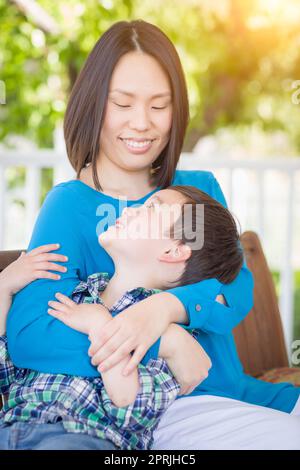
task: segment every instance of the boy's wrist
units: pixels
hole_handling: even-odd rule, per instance
[[[166,360],[174,356],[174,352],[177,350],[176,343],[177,343],[176,338],[178,338],[178,330],[179,326],[174,323],[173,323],[168,326],[168,327],[162,336],[161,339],[159,351],[159,357],[161,357]]]
[[[88,332],[89,340],[91,335],[93,335],[98,328],[102,328],[107,322],[113,318],[109,311],[102,306],[101,307],[101,311],[98,304],[95,304],[95,308],[90,316],[90,324],[88,330]]]
[[[167,292],[163,292],[158,295],[164,296],[162,298],[163,309],[167,313],[169,319],[169,323],[177,323],[188,324],[189,320],[184,306],[180,300],[174,295]]]
[[[7,282],[4,272],[1,272],[0,275],[0,291],[1,295],[5,295],[11,297],[13,296],[13,293]]]

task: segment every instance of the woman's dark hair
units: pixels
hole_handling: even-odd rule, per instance
[[[186,262],[186,267],[184,272],[180,278],[176,281],[177,285],[181,285],[192,284],[208,278],[215,278],[225,284],[232,282],[238,274],[243,264],[243,250],[240,241],[240,237],[235,220],[230,211],[217,201],[204,192],[192,186],[184,185],[186,186],[172,186],[168,188],[177,191],[186,197],[187,202],[183,204],[182,208],[181,217],[175,223],[171,229],[171,237],[179,240],[179,244],[186,244],[191,246],[191,240],[196,230],[204,230],[203,246],[199,249],[192,249],[190,258]],[[196,210],[196,206],[200,204],[204,206],[204,213]],[[190,211],[186,212],[187,205]],[[186,218],[186,213],[191,215]]]
[[[167,36],[156,26],[140,19],[130,21],[120,21],[112,25],[99,39],[90,53],[72,89],[64,119],[64,133],[68,157],[79,178],[80,171],[84,168],[87,163],[91,163],[93,179],[96,189],[102,190],[97,173],[96,160],[99,154],[99,141],[112,73],[119,59],[128,52],[137,51],[150,55],[161,65],[169,78],[172,94],[173,116],[169,142],[152,165],[152,182],[158,186],[165,188],[171,184],[183,144],[186,130],[189,120],[189,111],[187,87],[179,56],[174,46]]]

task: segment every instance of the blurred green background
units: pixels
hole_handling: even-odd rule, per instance
[[[22,133],[35,140],[41,146],[51,146],[54,126],[63,116],[69,91],[85,59],[99,36],[113,23],[120,20],[141,18],[160,26],[177,47],[187,77],[190,99],[191,120],[184,149],[189,152],[201,136],[215,132],[220,127],[229,127],[240,133],[254,125],[264,131],[283,130],[288,137],[290,155],[300,153],[300,109],[292,103],[292,84],[300,75],[300,15],[299,0],[187,0],[183,1],[169,0],[83,0],[63,0],[59,2],[40,0],[36,2],[43,10],[35,14],[34,9],[21,7],[17,1],[0,0],[0,79],[6,83],[7,105],[0,107],[0,141],[10,132]]]
[[[35,2],[24,2],[0,0],[0,78],[6,85],[6,106],[0,106],[0,144],[11,146],[9,137],[13,134],[25,136],[39,147],[52,147],[54,128],[62,122],[69,92],[83,63],[94,44],[105,30],[115,21],[141,18],[157,25],[168,35],[175,45],[182,61],[188,84],[191,119],[184,146],[183,151],[192,151],[196,143],[204,136],[217,135],[222,130],[243,147],[251,142],[251,153],[272,156],[280,152],[280,156],[298,156],[300,152],[300,116],[296,82],[300,77],[300,9],[299,0],[153,0],[149,1],[135,0],[64,0],[57,2],[42,0]],[[295,272],[295,308],[296,316],[294,338],[300,338],[300,272]],[[7,174],[9,189],[24,183],[24,168],[10,168]],[[41,203],[52,184],[52,170],[44,169],[42,177]],[[279,288],[279,273],[273,272],[277,292]],[[273,139],[273,135],[281,135],[281,146]]]

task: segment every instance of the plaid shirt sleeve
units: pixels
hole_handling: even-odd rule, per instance
[[[0,336],[0,394],[4,395],[8,392],[10,385],[14,382],[15,378],[15,367],[10,358],[7,347],[7,337],[7,335]]]
[[[113,404],[104,387],[101,388],[102,404],[105,411],[113,422],[120,430],[137,432],[142,431],[146,428],[152,428],[157,425],[161,416],[175,400],[180,391],[180,385],[175,379],[165,360],[159,357],[158,359],[150,359],[145,366],[141,364],[138,365],[138,370],[140,386],[134,403],[126,407],[118,407]]]

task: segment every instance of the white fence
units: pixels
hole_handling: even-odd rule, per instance
[[[297,182],[300,177],[300,158],[271,158],[256,160],[231,160],[226,158],[216,159],[203,159],[194,154],[183,153],[179,163],[179,168],[185,170],[195,170],[202,169],[212,171],[217,178],[224,192],[229,207],[237,217],[241,224],[241,230],[254,230],[259,234],[270,265],[279,269],[281,277],[280,302],[280,307],[285,334],[286,343],[290,352],[292,342],[293,320],[293,270],[300,269],[300,255],[295,245],[300,237],[300,214],[297,188],[300,186]],[[65,151],[60,136],[56,140],[56,147],[52,150],[40,150],[24,152],[9,150],[0,153],[0,249],[7,249],[4,244],[6,212],[8,210],[6,200],[7,194],[5,171],[7,167],[21,166],[26,168],[26,180],[23,194],[26,210],[24,248],[28,243],[39,208],[39,201],[41,174],[41,168],[54,168],[54,185],[62,181],[74,178],[74,173],[66,157]],[[273,172],[279,173],[281,184],[276,190],[276,184],[268,182],[268,175]],[[280,243],[272,249],[273,241],[281,230],[282,236]],[[276,193],[271,198],[265,193],[271,191]],[[277,219],[280,213],[284,214],[279,224]],[[251,195],[250,202],[246,195]],[[254,218],[254,205],[256,213]]]

